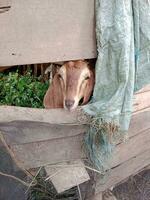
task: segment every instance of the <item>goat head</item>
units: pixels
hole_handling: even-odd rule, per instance
[[[89,66],[87,62],[82,60],[77,60],[79,61],[70,61],[63,64],[59,69],[55,75],[48,89],[44,98],[44,104],[45,108],[64,108],[71,111],[75,109],[78,105],[82,105],[86,104],[89,100],[94,86],[94,70]]]

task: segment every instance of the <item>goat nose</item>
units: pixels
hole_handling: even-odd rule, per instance
[[[65,100],[65,106],[69,109],[74,105],[75,101],[73,100]]]

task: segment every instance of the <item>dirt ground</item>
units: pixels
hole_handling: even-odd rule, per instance
[[[26,192],[26,187],[25,187],[20,183],[17,182],[10,178],[3,176],[0,175],[0,200],[26,200],[27,196],[25,192]],[[25,177],[25,175],[23,172],[19,171],[12,161],[11,157],[8,154],[5,148],[2,147],[0,142],[0,171],[7,174],[13,175],[22,179],[26,178]]]
[[[119,200],[150,200],[150,170],[147,170],[140,173],[135,176],[131,176],[125,183],[121,184],[115,188],[114,188],[113,192],[117,198]]]

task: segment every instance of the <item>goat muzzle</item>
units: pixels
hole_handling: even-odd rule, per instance
[[[75,101],[73,100],[65,100],[65,106],[68,110],[72,110],[71,109],[74,105]]]

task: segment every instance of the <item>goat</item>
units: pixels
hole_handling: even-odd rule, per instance
[[[64,108],[70,111],[75,109],[78,105],[82,105],[86,104],[89,100],[94,86],[94,72],[87,62],[83,60],[80,60],[76,61],[69,61],[63,64],[58,70],[54,76],[52,82],[49,87],[44,97],[44,107],[49,109],[50,108]]]

